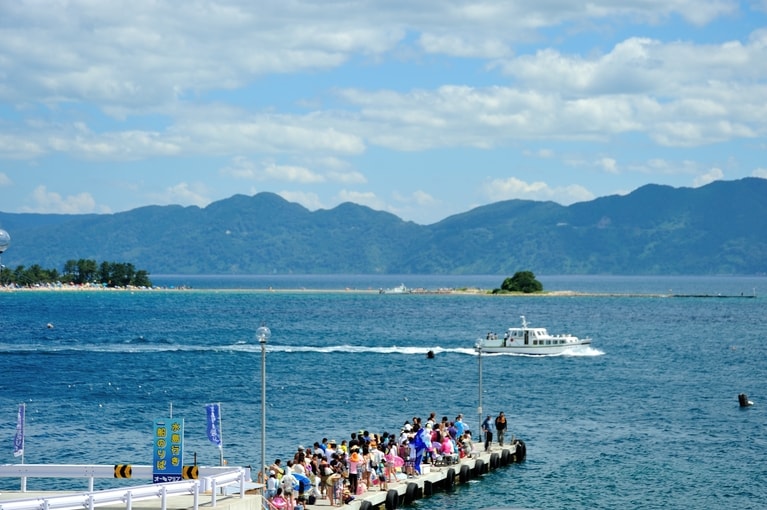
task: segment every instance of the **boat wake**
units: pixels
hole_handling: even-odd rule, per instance
[[[114,344],[42,345],[28,344],[23,346],[0,344],[0,353],[14,354],[35,353],[65,354],[69,352],[151,353],[172,352],[219,352],[256,353],[260,352],[260,345],[256,343],[240,341],[230,345],[189,345],[175,344],[166,340],[154,344],[140,339],[126,343]],[[359,346],[344,344],[325,346],[276,345],[271,343],[266,349],[267,353],[275,352],[286,353],[306,353],[329,354],[335,353],[358,354],[389,354],[407,356],[428,356],[432,353],[435,358],[442,354],[452,354],[478,356],[475,348],[448,348],[436,346],[419,347],[411,346]],[[483,357],[498,356],[541,357],[566,357],[601,356],[603,352],[590,347],[568,350],[560,354],[548,355],[536,355],[509,353],[483,353]]]
[[[384,354],[414,355],[425,356],[432,352],[435,356],[445,353],[463,354],[476,355],[474,348],[446,348],[434,346],[430,347],[425,347],[383,346],[379,347],[344,345],[337,345],[335,346],[271,346],[266,350],[277,352],[305,352],[328,353],[340,353],[361,354],[365,353]]]

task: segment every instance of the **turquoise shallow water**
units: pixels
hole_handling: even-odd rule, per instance
[[[18,402],[27,403],[26,463],[151,464],[152,420],[172,413],[185,419],[186,464],[194,453],[201,464],[217,464],[219,451],[206,440],[204,404],[222,402],[225,456],[231,464],[257,465],[260,453],[260,349],[252,335],[263,320],[273,330],[267,353],[267,456],[270,461],[324,436],[340,440],[359,428],[393,431],[412,415],[463,415],[477,429],[478,363],[472,347],[477,337],[516,324],[523,313],[533,325],[594,338],[593,348],[584,355],[534,358],[522,356],[483,356],[483,406],[488,414],[507,413],[511,431],[528,443],[527,461],[416,504],[426,509],[469,509],[503,505],[532,508],[763,508],[767,497],[767,346],[766,298],[745,299],[630,297],[517,297],[264,292],[248,288],[368,288],[412,286],[498,285],[497,277],[351,277],[166,278],[162,283],[194,286],[195,291],[135,292],[0,292],[0,446],[0,463],[13,463],[12,444]],[[606,292],[735,294],[767,291],[765,278],[567,278],[542,280],[546,288]],[[45,480],[29,480],[30,488],[54,485],[83,487],[83,482]],[[745,391],[756,406],[740,410],[736,396]],[[0,479],[0,488],[17,488],[18,480]],[[210,286],[242,289],[235,291],[203,290]]]

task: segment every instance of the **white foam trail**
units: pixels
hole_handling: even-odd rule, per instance
[[[240,341],[230,345],[189,345],[162,343],[157,345],[147,344],[112,344],[90,345],[83,344],[50,346],[36,345],[15,346],[7,344],[0,344],[0,353],[14,353],[35,352],[39,353],[86,352],[135,353],[184,352],[236,352],[259,353],[261,348],[259,344]],[[426,356],[430,351],[436,355],[448,353],[474,356],[478,353],[473,347],[457,348],[445,348],[437,346],[420,347],[408,346],[384,346],[376,347],[348,345],[348,344],[324,346],[276,345],[272,344],[267,346],[267,352],[297,353],[317,353],[321,354],[340,353],[361,354],[366,353]],[[604,355],[603,351],[590,347],[565,351],[561,354],[545,355],[534,355],[515,353],[483,353],[483,356],[551,357],[557,356],[587,357]]]
[[[271,346],[267,348],[268,351],[279,352],[302,352],[335,353],[339,352],[348,353],[376,353],[380,354],[425,355],[431,351],[436,355],[442,353],[474,354],[474,349],[464,348],[444,348],[436,346],[428,347],[414,347],[386,346],[376,347],[345,345],[317,347],[313,346]]]

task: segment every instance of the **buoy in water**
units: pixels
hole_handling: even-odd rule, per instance
[[[51,323],[47,323],[47,328],[49,329],[53,329],[54,327],[55,326]]]
[[[744,392],[738,395],[738,398],[740,407],[745,407],[752,406],[753,402],[749,401],[747,396]]]
[[[429,359],[433,359],[435,356],[435,354],[433,350],[429,350],[427,353],[427,358]]]

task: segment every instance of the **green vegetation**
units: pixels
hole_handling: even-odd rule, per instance
[[[502,284],[500,289],[494,289],[493,294],[512,292],[532,293],[537,292],[541,292],[543,289],[541,282],[536,279],[534,273],[530,271],[522,271],[514,273],[514,276],[505,279]]]
[[[68,260],[65,264],[61,274],[55,269],[45,269],[36,264],[27,268],[23,265],[17,266],[14,270],[4,267],[0,270],[0,285],[33,286],[55,284],[72,284],[77,285],[94,284],[109,287],[151,287],[152,283],[149,278],[149,273],[144,270],[136,270],[132,263],[104,262],[99,264],[94,260],[79,259],[81,260]]]
[[[766,274],[767,266],[767,179],[748,178],[737,181],[716,181],[698,188],[672,188],[648,184],[627,195],[615,195],[565,206],[549,201],[510,200],[482,206],[429,225],[421,225],[349,202],[330,209],[311,211],[270,192],[248,197],[239,194],[204,207],[152,206],[116,214],[30,214],[0,213],[0,227],[13,236],[13,244],[3,255],[3,261],[61,269],[68,257],[129,261],[156,274],[284,274],[497,275],[499,281],[521,268],[531,268],[548,275],[598,274],[627,275]]]

